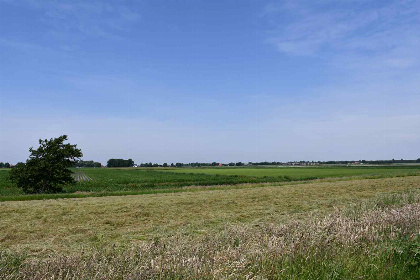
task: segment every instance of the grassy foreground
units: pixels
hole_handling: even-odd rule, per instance
[[[304,184],[152,195],[35,201],[0,202],[0,279],[24,278],[107,279],[300,279],[416,279],[420,273],[420,241],[419,237],[420,219],[420,176],[333,182],[317,182]]]
[[[282,225],[271,225],[258,227],[244,226],[235,226],[214,235],[206,235],[196,238],[179,235],[163,240],[139,244],[128,249],[119,247],[94,248],[69,255],[53,254],[44,259],[28,259],[23,255],[12,254],[5,252],[0,252],[0,277],[6,279],[238,279],[418,279],[420,274],[420,239],[418,234],[420,206],[418,203],[400,207],[374,208],[364,212],[353,211],[351,216],[342,211],[337,211],[325,218],[286,223]],[[407,200],[406,196],[391,199]]]

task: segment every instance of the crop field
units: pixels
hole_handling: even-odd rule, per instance
[[[209,188],[203,186],[187,187],[196,191],[136,195],[26,201],[0,201],[0,279],[234,279],[416,279],[420,274],[420,176],[406,176],[399,173],[400,177],[393,176],[373,179],[353,178],[349,180],[315,180],[303,182],[273,182],[269,184],[249,184],[245,187]],[[94,181],[97,170],[85,172]],[[148,172],[141,170],[128,170],[125,172]]]
[[[414,166],[386,166],[382,167],[372,166],[344,166],[320,167],[316,166],[312,167],[262,167],[258,168],[252,167],[238,167],[192,168],[170,169],[166,171],[171,172],[184,173],[205,174],[230,175],[244,176],[261,177],[288,178],[291,180],[302,180],[352,176],[369,176],[382,175],[386,176],[391,175],[413,173],[420,171],[420,166]]]
[[[74,172],[73,175],[73,179],[78,182],[89,181],[93,180],[83,172]]]
[[[74,169],[75,173],[76,184],[64,186],[64,193],[49,195],[25,195],[8,180],[8,171],[4,170],[0,171],[0,201],[15,200],[80,197],[91,196],[122,195],[149,193],[177,192],[186,191],[185,187],[195,186],[239,186],[245,187],[245,184],[289,182],[304,182],[309,180],[334,178],[339,179],[375,178],[388,177],[420,175],[420,166],[405,166],[375,167],[365,166],[363,167],[300,167],[254,168],[250,167],[236,168],[158,168],[154,169],[144,168],[124,168],[120,169],[106,168],[92,168]]]

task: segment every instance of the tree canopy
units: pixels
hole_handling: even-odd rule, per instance
[[[78,159],[83,156],[81,150],[76,148],[76,145],[64,144],[64,141],[68,140],[67,134],[62,136],[48,140],[39,140],[39,148],[35,150],[33,147],[29,149],[30,155],[26,163],[20,163],[13,167],[10,173],[10,178],[18,187],[22,188],[25,193],[53,193],[62,191],[62,185],[66,184],[73,183],[72,172],[69,167],[73,166]]]
[[[122,159],[109,159],[107,163],[107,167],[133,167],[134,165],[134,161],[131,159],[126,160]]]
[[[92,161],[93,160],[89,161],[86,161],[81,160],[77,161],[74,165],[74,167],[92,167],[99,168],[103,165],[101,163]]]
[[[0,168],[10,168],[10,165],[7,161],[6,163],[0,162]]]

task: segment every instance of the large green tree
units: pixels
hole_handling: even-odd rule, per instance
[[[69,169],[79,158],[83,156],[81,150],[76,148],[76,145],[64,144],[64,141],[68,140],[67,134],[62,136],[48,140],[39,140],[39,148],[35,150],[31,147],[29,150],[31,154],[26,163],[20,163],[13,167],[10,173],[10,179],[26,193],[53,193],[62,191],[62,186],[74,182],[72,175],[72,171]]]

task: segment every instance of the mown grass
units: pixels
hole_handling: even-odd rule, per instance
[[[420,274],[420,177],[397,178],[303,184],[291,186],[190,193],[162,194],[139,196],[1,203],[1,232],[7,230],[6,237],[1,238],[0,263],[0,279],[240,279],[417,279]]]
[[[75,184],[64,186],[64,192],[59,194],[26,195],[8,181],[8,171],[0,171],[0,201],[64,198],[99,196],[112,196],[157,193],[177,192],[184,191],[183,187],[190,186],[211,186],[267,183],[301,181],[328,178],[373,178],[403,176],[420,175],[420,166],[395,166],[391,167],[293,167],[271,168],[187,168],[177,169],[173,168],[167,169],[99,169],[87,168],[76,171],[83,172],[93,180],[81,182]]]
[[[420,176],[409,177],[314,183],[252,188],[158,194],[152,194],[137,196],[101,197],[30,201],[13,201],[0,203],[0,246],[20,250],[26,249],[35,252],[45,252],[57,250],[72,251],[87,245],[92,246],[98,243],[109,244],[129,244],[144,240],[167,237],[177,232],[182,232],[188,235],[202,234],[208,232],[219,231],[229,224],[252,223],[267,223],[274,222],[289,215],[304,215],[311,211],[330,211],[335,207],[339,207],[362,199],[371,198],[380,193],[399,192],[409,189],[418,189],[420,184]]]

